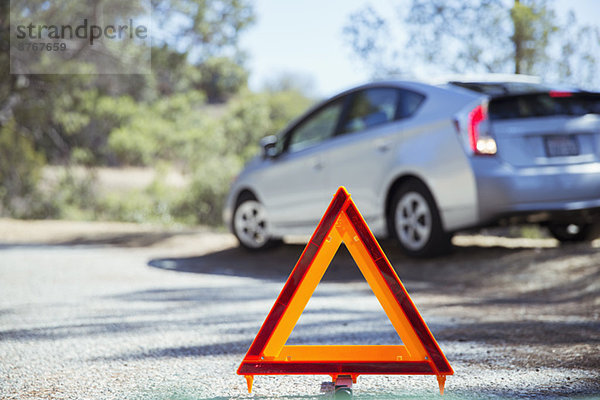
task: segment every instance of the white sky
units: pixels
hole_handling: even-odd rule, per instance
[[[316,94],[326,96],[359,83],[369,80],[369,74],[357,60],[353,58],[349,46],[345,44],[342,31],[351,13],[370,3],[374,5],[380,12],[393,11],[392,1],[356,0],[255,0],[256,24],[242,35],[241,46],[249,53],[250,87],[259,90],[266,80],[284,72],[289,72],[311,77],[314,81]],[[600,24],[600,0],[555,0],[555,9],[560,19],[564,18],[569,9],[574,9],[579,23]],[[404,0],[408,5],[410,1]]]

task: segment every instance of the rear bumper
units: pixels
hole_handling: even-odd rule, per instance
[[[591,163],[563,166],[551,166],[520,168],[516,168],[490,157],[471,160],[476,180],[477,189],[479,218],[483,224],[514,215],[549,213],[547,214],[568,212],[572,214],[600,208],[600,163]]]

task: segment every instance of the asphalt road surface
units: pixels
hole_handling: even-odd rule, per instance
[[[253,394],[247,394],[245,379],[234,373],[266,316],[304,246],[290,244],[263,254],[250,254],[237,248],[231,235],[207,231],[166,234],[144,231],[65,239],[55,236],[41,240],[34,224],[25,236],[16,241],[6,230],[0,250],[0,399],[323,399],[319,386],[328,376],[302,376],[256,377]],[[600,243],[560,247],[551,239],[528,240],[478,236],[455,237],[456,248],[452,256],[420,262],[403,257],[390,242],[381,244],[456,373],[447,379],[445,399],[600,398]],[[400,344],[399,339],[348,253],[340,250],[289,339],[288,344]],[[354,388],[355,399],[439,399],[436,379],[430,376],[360,376]]]

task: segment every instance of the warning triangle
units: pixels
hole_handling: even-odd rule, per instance
[[[452,369],[400,280],[344,187],[340,187],[303,252],[236,373],[246,376],[250,392],[254,375],[330,374],[334,380],[341,375],[349,375],[355,380],[360,374],[404,374],[437,375],[442,394],[445,376],[454,374]],[[343,242],[345,244],[402,341],[403,345],[284,345],[338,249]]]

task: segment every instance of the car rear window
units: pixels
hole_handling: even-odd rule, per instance
[[[580,116],[588,114],[600,114],[600,94],[596,93],[574,92],[576,93],[564,92],[551,92],[529,94],[514,96],[507,96],[494,98],[490,101],[488,111],[491,120],[497,120],[553,116]]]
[[[461,87],[473,91],[491,96],[498,96],[516,94],[536,93],[548,91],[552,88],[547,86],[535,83],[525,82],[458,82],[454,81],[449,83],[452,85]]]

